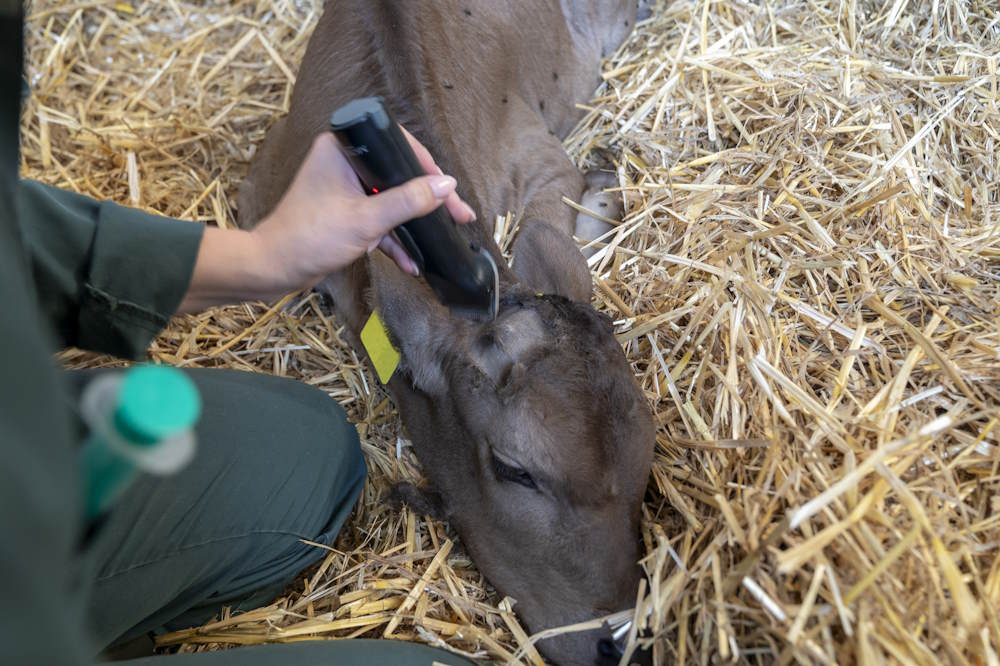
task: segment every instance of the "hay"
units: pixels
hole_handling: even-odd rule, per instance
[[[1000,479],[1000,77],[1000,12],[990,0],[770,0],[762,3],[676,0],[659,9],[606,65],[603,84],[566,146],[583,168],[603,156],[613,158],[627,213],[592,258],[596,305],[609,313],[660,422],[656,457],[644,510],[645,580],[635,610],[614,619],[632,645],[653,642],[658,662],[1000,663],[1000,522],[995,490]],[[293,74],[321,3],[281,0],[58,3],[38,0],[28,20],[32,98],[23,117],[23,172],[30,177],[186,219],[231,226],[236,187],[268,124],[287,107]],[[510,607],[489,588],[446,526],[405,510],[395,513],[380,500],[393,480],[418,478],[419,468],[388,400],[313,295],[293,295],[275,305],[247,304],[180,319],[152,345],[151,359],[186,367],[225,366],[298,378],[329,392],[358,423],[371,474],[357,512],[323,562],[271,606],[159,639],[161,646],[189,651],[252,643],[366,635],[419,640],[476,656],[541,663]],[[70,366],[114,365],[114,360],[70,351],[61,357]]]

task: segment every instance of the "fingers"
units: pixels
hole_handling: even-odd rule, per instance
[[[392,235],[385,235],[377,246],[385,254],[395,261],[402,270],[414,276],[419,275],[418,267],[397,240]]]
[[[418,217],[424,216],[442,205],[447,197],[454,192],[456,185],[455,179],[449,176],[436,175],[416,178],[402,185],[386,190],[367,199],[367,205],[372,206],[375,226],[370,231],[373,237],[378,238],[392,230],[395,226]]]
[[[429,151],[404,128],[400,126],[401,131],[406,138],[425,173],[433,174],[443,174],[442,170],[438,167]],[[457,193],[453,193],[445,201],[446,208],[453,219],[461,225],[475,220],[476,216],[472,208],[459,197]]]
[[[457,193],[453,193],[445,201],[444,205],[453,219],[460,224],[465,224],[473,221],[477,218],[472,208],[458,197]]]
[[[436,164],[429,151],[407,131],[404,127],[400,126],[402,132],[422,167],[427,174],[444,174]]]

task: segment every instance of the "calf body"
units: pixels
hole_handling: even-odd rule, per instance
[[[437,0],[411,3],[365,0],[330,0],[310,42],[293,93],[289,116],[274,124],[239,194],[240,224],[251,227],[277,204],[318,133],[327,131],[330,112],[355,97],[381,95],[397,119],[427,147],[483,221],[511,210],[522,219],[513,247],[513,270],[506,267],[484,221],[465,226],[463,232],[493,253],[501,272],[501,306],[497,321],[479,324],[449,316],[424,283],[401,273],[392,262],[376,254],[328,278],[319,288],[330,295],[353,343],[373,308],[377,308],[403,355],[403,369],[388,384],[421,463],[449,518],[482,571],[500,591],[517,599],[516,609],[531,631],[587,620],[631,606],[639,576],[638,522],[654,441],[652,418],[608,321],[587,304],[591,294],[590,273],[574,240],[577,218],[561,197],[581,198],[585,181],[564,152],[560,140],[580,118],[573,104],[588,99],[596,85],[600,58],[615,49],[635,21],[635,1],[495,2],[491,0]],[[596,640],[607,632],[586,632],[545,640],[538,647],[558,663],[600,664]]]

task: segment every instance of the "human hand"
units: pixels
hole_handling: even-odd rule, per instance
[[[430,174],[367,197],[332,134],[326,132],[317,137],[287,192],[272,213],[251,232],[206,227],[189,285],[178,311],[195,312],[210,306],[249,300],[269,300],[297,290],[310,288],[331,273],[343,268],[379,247],[405,271],[417,275],[417,267],[396,240],[389,234],[396,225],[427,214],[443,204],[458,224],[476,219],[472,209],[455,194],[455,178],[442,175],[428,151],[403,129],[423,169]]]
[[[265,269],[282,287],[274,291],[290,291],[313,286],[327,275],[347,266],[365,254],[379,248],[394,260],[406,272],[417,275],[417,267],[402,247],[389,233],[398,224],[428,214],[443,203],[457,223],[466,223],[476,218],[472,209],[456,195],[454,178],[442,174],[427,150],[403,129],[422,167],[430,174],[371,196],[366,195],[332,134],[324,133],[317,137],[291,185],[273,212],[252,232],[269,266]]]

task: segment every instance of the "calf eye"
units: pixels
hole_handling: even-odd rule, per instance
[[[496,455],[491,453],[492,464],[494,472],[498,480],[512,482],[516,483],[531,489],[537,489],[537,486],[530,474],[522,468],[510,465],[498,459]]]

